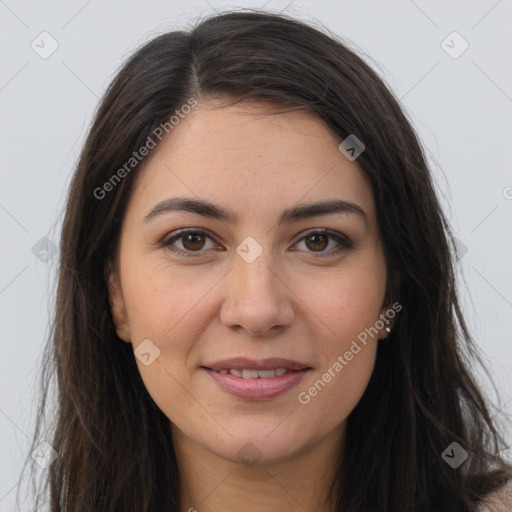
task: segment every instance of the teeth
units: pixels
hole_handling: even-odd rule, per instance
[[[246,379],[251,378],[249,379],[253,379],[258,378],[259,374],[258,370],[254,370],[244,369],[242,371],[242,377]]]
[[[223,370],[219,370],[219,373],[224,374],[230,373],[232,375],[243,378],[247,379],[266,378],[272,378],[281,376],[285,374],[287,370],[283,368],[278,368],[276,369],[265,370],[243,369],[241,370],[237,369]]]
[[[258,373],[260,378],[272,378],[276,376],[275,370],[260,370],[256,372]],[[245,378],[245,373],[244,376]]]

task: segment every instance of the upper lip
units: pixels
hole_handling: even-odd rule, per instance
[[[304,369],[310,368],[309,366],[289,359],[281,358],[271,358],[260,360],[254,360],[246,358],[233,358],[225,360],[214,363],[204,365],[204,367],[216,371],[228,369],[236,369],[241,370],[245,369],[266,370],[281,368],[298,371]]]

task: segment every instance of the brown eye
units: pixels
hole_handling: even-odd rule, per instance
[[[180,232],[162,242],[162,246],[167,248],[178,254],[185,256],[198,256],[210,249],[215,248],[215,244],[211,236],[201,230],[195,229],[196,230],[188,229]]]
[[[314,250],[318,250],[322,251],[323,250],[327,247],[328,243],[328,237],[326,235],[316,234],[305,238],[307,247]],[[309,245],[310,240],[311,241],[311,245]]]
[[[305,250],[306,252],[311,254],[315,257],[327,257],[337,255],[354,247],[353,243],[349,238],[342,234],[337,232],[333,232],[324,229],[318,230],[311,231],[301,238],[296,246],[304,242]],[[326,250],[331,243],[331,241],[334,241],[336,245],[330,249]]]
[[[200,250],[204,246],[205,242],[205,236],[201,234],[189,234],[181,237],[183,246],[185,249],[194,251],[195,250]]]

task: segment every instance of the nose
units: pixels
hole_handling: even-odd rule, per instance
[[[293,304],[293,293],[290,279],[282,268],[278,266],[269,251],[265,251],[254,261],[249,263],[236,254],[233,267],[226,277],[225,284],[225,297],[220,314],[222,323],[233,330],[245,330],[250,336],[265,337],[270,337],[280,332],[292,323],[295,314]]]

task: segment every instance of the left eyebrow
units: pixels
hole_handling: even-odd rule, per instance
[[[163,214],[174,211],[184,211],[215,219],[224,221],[235,224],[239,218],[237,214],[220,206],[207,201],[189,198],[172,198],[160,202],[144,217],[144,224]],[[284,210],[281,214],[278,221],[278,226],[284,223],[288,224],[309,218],[325,215],[330,215],[340,213],[349,214],[353,214],[366,224],[368,220],[366,213],[360,206],[354,203],[342,200],[329,200],[327,201],[319,202],[300,205]]]

